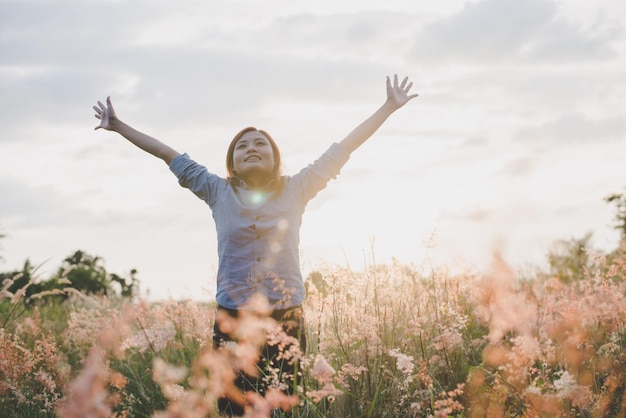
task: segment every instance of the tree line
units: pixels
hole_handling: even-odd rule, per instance
[[[38,294],[53,294],[55,298],[67,298],[67,293],[63,291],[69,287],[88,295],[102,295],[132,298],[139,294],[139,282],[136,269],[131,269],[128,275],[124,276],[106,271],[103,258],[78,249],[66,258],[50,278],[41,281],[37,274],[37,267],[27,259],[21,270],[5,272],[0,272],[0,288],[13,294],[21,290],[24,292],[23,299],[26,304],[32,304]],[[593,270],[595,266],[594,256],[589,250],[592,234],[588,233],[581,237],[559,242],[547,255],[549,269],[547,273],[557,277],[566,282],[580,279]],[[615,206],[614,223],[613,227],[620,232],[619,246],[604,257],[616,260],[626,260],[626,188],[624,192],[610,194],[603,199],[608,203]],[[314,274],[307,279],[317,279]],[[0,240],[7,235],[0,233]]]
[[[64,259],[62,263],[50,278],[42,280],[37,274],[38,267],[34,265],[27,259],[24,263],[23,267],[19,270],[0,273],[0,284],[3,291],[13,294],[20,291],[25,292],[22,296],[25,304],[33,304],[39,295],[45,294],[52,295],[53,299],[64,298],[68,296],[65,290],[69,287],[88,295],[97,295],[118,296],[132,298],[139,294],[139,281],[136,276],[138,271],[133,269],[125,276],[108,272],[105,267],[103,259],[99,256],[92,255],[82,250],[78,250]],[[5,235],[0,235],[1,239]]]

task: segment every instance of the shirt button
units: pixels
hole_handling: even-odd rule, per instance
[[[255,220],[258,220],[256,221],[260,220],[260,216],[257,215],[255,218]]]
[[[262,237],[259,235],[258,235],[256,236],[256,240],[258,240]]]
[[[257,257],[256,260],[258,262],[262,261],[261,260],[261,257]]]
[[[251,224],[250,227],[253,231],[254,230],[256,229],[256,224]]]

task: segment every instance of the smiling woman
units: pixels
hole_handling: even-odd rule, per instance
[[[258,300],[259,295],[268,305],[270,317],[278,323],[280,331],[292,338],[292,343],[281,349],[287,352],[296,344],[303,352],[306,348],[304,321],[301,305],[306,295],[299,261],[299,239],[302,217],[307,203],[333,179],[337,176],[352,152],[372,136],[391,114],[418,95],[409,93],[412,83],[405,77],[400,83],[396,74],[392,81],[388,76],[386,82],[386,100],[374,113],[354,129],[340,143],[333,143],[323,155],[295,175],[285,177],[281,173],[281,155],[275,142],[267,132],[250,127],[241,130],[233,139],[227,151],[226,164],[228,176],[224,178],[212,173],[189,157],[154,138],[136,130],[120,120],[114,110],[110,99],[93,107],[101,124],[96,127],[117,132],[141,149],[163,160],[177,177],[181,186],[186,187],[207,204],[211,210],[217,231],[219,266],[217,276],[217,319],[214,328],[214,344],[216,348],[228,347],[230,342],[236,340],[235,333],[224,324],[232,323],[229,319],[247,315],[252,308],[249,302]],[[243,415],[247,406],[241,394],[252,390],[264,395],[268,381],[262,376],[254,377],[241,371],[235,382],[240,391],[218,402],[219,412],[232,416]],[[288,393],[292,393],[297,375],[297,363],[276,364],[281,356],[277,347],[267,344],[262,348],[258,366],[269,373],[278,369]]]
[[[278,147],[272,137],[266,132],[253,127],[248,127],[243,129],[234,137],[229,146],[227,153],[226,167],[229,178],[245,178],[258,184],[248,184],[252,189],[261,189],[270,181],[276,181],[280,180],[281,174],[281,155]]]

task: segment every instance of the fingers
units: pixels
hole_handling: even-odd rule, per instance
[[[100,120],[100,124],[94,128],[99,129],[111,130],[112,125],[116,119],[116,115],[114,109],[112,105],[111,97],[108,95],[105,101],[97,101],[96,105],[92,106],[95,112],[95,118]]]
[[[408,76],[404,77],[399,84],[398,74],[394,74],[393,79],[393,87],[389,76],[386,78],[388,94],[395,96],[395,99],[402,101],[402,105],[403,104],[414,98],[418,96],[418,93],[413,94],[409,94],[409,92],[413,86],[413,82],[409,80]]]
[[[402,90],[406,92],[408,92],[411,88],[413,86],[413,82],[409,82],[409,78],[408,76],[404,77],[404,78],[400,84],[398,84],[398,75],[394,73],[394,77],[393,88],[397,90],[401,89]],[[387,84],[389,88],[390,86],[390,79],[388,75],[387,77]]]
[[[96,112],[100,114],[106,110],[108,108],[112,108],[112,105],[111,100],[109,95],[106,100],[106,106],[100,101],[97,102],[98,107],[97,108],[94,104],[93,108]]]
[[[413,85],[413,82],[410,82],[404,89],[404,91],[407,96],[407,100],[410,100],[418,96],[418,94],[416,93],[409,95],[409,92]]]
[[[92,107],[96,113],[95,117],[99,119],[102,119],[103,114],[107,113],[108,109],[112,109],[112,105],[111,103],[110,96],[106,99],[107,104],[106,106],[100,101],[97,102],[97,106],[95,105]]]
[[[96,113],[94,114],[95,118],[102,121],[103,115],[104,114],[105,114],[107,108],[105,106],[101,101],[97,101],[97,107],[96,105],[92,106],[92,107]],[[100,124],[93,129],[97,130],[102,128],[102,124]],[[111,99],[107,98],[107,103],[110,107],[110,100]]]
[[[99,100],[97,103],[98,106],[95,106],[95,105],[92,107],[96,113],[95,116],[96,118],[101,119],[102,115],[105,111],[105,107],[103,105]]]

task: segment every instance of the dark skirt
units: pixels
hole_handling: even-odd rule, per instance
[[[285,394],[294,395],[299,369],[298,362],[280,357],[281,351],[288,351],[290,346],[282,347],[265,343],[261,349],[257,365],[259,372],[257,376],[249,376],[240,370],[234,383],[243,393],[254,391],[264,396],[268,386],[266,377],[273,371],[278,370],[279,377],[286,386]],[[306,350],[306,341],[304,317],[302,307],[298,305],[290,308],[273,310],[270,315],[281,327],[287,336],[295,338],[298,342],[303,354]],[[220,414],[228,416],[242,416],[244,412],[244,406],[228,398],[219,398],[218,403],[218,409]],[[229,342],[237,342],[231,336],[221,331],[219,325],[216,320],[213,331],[213,348],[218,349]],[[221,310],[233,318],[239,318],[240,310],[226,308],[218,305],[217,310]]]

